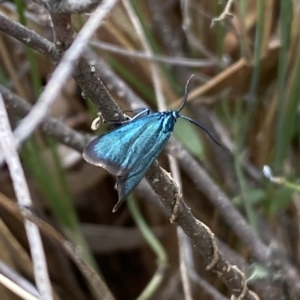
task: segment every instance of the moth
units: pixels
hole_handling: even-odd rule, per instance
[[[144,109],[133,118],[125,122],[115,129],[92,140],[88,146],[83,151],[83,158],[89,163],[103,168],[116,177],[116,187],[118,194],[118,203],[113,207],[113,212],[117,211],[126,198],[143,178],[150,167],[162,150],[169,139],[174,129],[175,124],[178,118],[184,119],[194,124],[199,127],[207,133],[213,141],[220,145],[203,126],[186,116],[180,115],[180,112],[186,104],[188,92],[187,91],[190,78],[186,84],[184,98],[178,110],[169,110],[161,112],[150,113],[150,109]]]

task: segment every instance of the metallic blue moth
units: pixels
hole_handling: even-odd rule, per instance
[[[88,146],[83,150],[83,158],[89,163],[103,168],[116,177],[116,187],[118,194],[118,203],[113,207],[113,212],[117,211],[126,198],[139,183],[162,150],[173,132],[175,124],[178,118],[182,118],[187,120],[200,127],[218,144],[206,129],[195,121],[185,116],[180,115],[180,111],[184,108],[187,98],[188,81],[185,88],[185,93],[183,101],[178,110],[170,110],[162,112],[149,113],[147,109],[139,113],[132,119],[115,129],[92,140]]]

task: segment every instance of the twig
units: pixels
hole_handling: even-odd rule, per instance
[[[4,33],[10,36],[15,38],[24,44],[28,46],[49,58],[54,62],[59,61],[60,55],[56,48],[54,44],[41,36],[34,31],[29,29],[28,28],[9,18],[0,12],[0,30]]]
[[[0,145],[9,169],[13,183],[14,189],[18,202],[21,207],[31,207],[32,202],[22,166],[15,146],[14,137],[12,133],[4,103],[4,101],[0,93]],[[32,258],[36,285],[42,299],[51,300],[53,299],[52,292],[45,255],[40,234],[36,225],[26,220],[24,223],[25,228]]]
[[[258,237],[244,219],[238,210],[234,207],[230,201],[218,187],[213,182],[205,171],[201,167],[178,142],[171,138],[171,143],[169,143],[169,151],[178,158],[180,165],[185,172],[189,175],[191,179],[196,185],[206,196],[209,201],[213,204],[220,214],[233,230],[238,237],[246,244],[255,259],[262,264],[263,267],[268,269],[268,274],[271,274],[264,280],[273,288],[269,288],[276,294],[277,289],[281,289],[273,280],[272,274],[276,273],[276,264],[271,263],[280,258],[267,247]],[[291,267],[283,262],[283,268],[285,271],[285,275],[288,276]],[[293,276],[289,276],[289,280],[294,280]],[[294,274],[299,272],[294,268]]]
[[[66,51],[62,60],[53,73],[53,74],[45,89],[41,95],[37,103],[26,117],[22,121],[15,131],[15,136],[18,143],[24,141],[41,122],[46,115],[50,106],[57,98],[63,85],[73,68],[75,62],[79,57],[87,45],[87,41],[115,4],[118,0],[104,0],[87,22],[79,33],[76,39],[70,48]]]
[[[142,107],[147,107],[147,104],[129,87],[125,81],[116,74],[106,62],[94,53],[91,50],[88,54],[88,59],[95,62],[94,66],[95,66],[97,74],[101,74],[102,81],[106,82],[107,86],[111,92],[116,94],[119,97],[123,99],[126,105],[132,109],[138,109]],[[117,110],[114,110],[111,113],[119,114]],[[91,102],[95,103],[94,101]],[[102,109],[101,112],[102,114]]]
[[[208,67],[215,66],[216,63],[208,59],[193,59],[182,57],[173,57],[156,54],[149,55],[145,52],[129,50],[112,44],[100,41],[90,41],[90,45],[94,46],[100,49],[115,53],[126,56],[145,59],[145,60],[161,62],[166,63],[172,65],[186,66],[193,67]]]
[[[235,233],[247,246],[250,250],[252,254],[259,262],[264,263],[267,261],[271,261],[271,254],[268,248],[264,245],[246,222],[238,210],[237,210],[226,196],[210,178],[203,168],[201,168],[197,162],[189,154],[175,139],[171,139],[171,143],[169,145],[169,151],[179,159],[180,165],[187,174],[190,174],[191,179],[195,182],[196,186],[205,194],[208,199],[216,208],[223,217],[225,221],[229,224]]]
[[[190,238],[192,243],[203,257],[203,260],[211,270],[217,274],[228,287],[235,297],[239,297],[243,293],[243,299],[256,299],[248,289],[245,281],[240,272],[226,261],[223,256],[218,250],[212,234],[208,228],[194,217],[182,198],[181,197],[179,204],[176,221]],[[170,213],[172,213],[174,205],[178,196],[178,191],[173,179],[167,172],[157,167],[159,166],[155,162],[147,174],[146,177],[155,192],[159,194],[162,202]]]
[[[116,102],[111,98],[109,93],[99,76],[100,72],[94,67],[96,60],[86,59],[84,55],[81,55],[75,65],[73,73],[73,77],[81,89],[83,97],[91,100],[96,106],[105,120],[111,120],[117,117],[122,121],[123,114]],[[52,21],[57,44],[62,53],[67,50],[74,40],[75,33],[73,30],[71,22],[71,15],[67,14],[61,14],[51,13]]]
[[[214,26],[216,22],[220,22],[225,20],[228,19],[232,19],[234,14],[230,13],[230,10],[234,0],[228,0],[228,1],[223,11],[219,17],[215,18],[212,19],[211,26],[212,27]]]
[[[62,13],[73,14],[77,13],[77,14],[89,12],[93,9],[97,7],[101,1],[97,0],[35,0],[34,1],[43,6],[49,11],[52,13]]]

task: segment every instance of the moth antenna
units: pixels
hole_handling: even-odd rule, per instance
[[[188,80],[185,86],[185,90],[183,100],[178,110],[177,111],[178,113],[182,110],[185,105],[187,101],[188,95],[188,87],[191,80],[194,76],[194,74],[192,74],[190,78]]]
[[[180,115],[180,118],[187,120],[197,126],[201,128],[214,142],[220,146],[222,146],[219,142],[215,140],[208,130],[197,122],[190,118],[185,116]]]

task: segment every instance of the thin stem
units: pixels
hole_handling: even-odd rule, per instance
[[[216,65],[216,62],[212,61],[209,59],[193,59],[182,57],[173,57],[157,54],[153,54],[151,55],[145,52],[138,51],[128,50],[122,47],[101,41],[90,41],[90,45],[94,46],[100,49],[110,52],[115,53],[126,56],[133,57],[156,62],[161,62],[166,63],[171,65],[175,65],[193,67],[211,67]]]
[[[141,295],[136,299],[140,300],[149,299],[159,287],[164,277],[164,273],[168,263],[167,255],[165,250],[160,242],[153,233],[151,229],[147,224],[144,219],[137,205],[132,196],[130,196],[127,201],[130,212],[134,220],[146,241],[155,254],[157,258],[157,262],[158,268],[151,280],[143,291]]]
[[[0,146],[8,166],[13,183],[15,193],[17,197],[19,205],[22,207],[32,207],[32,202],[25,176],[16,148],[13,134],[10,125],[3,98],[0,93]],[[27,236],[30,248],[33,264],[35,279],[37,287],[42,299],[49,300],[53,299],[52,291],[46,259],[40,234],[36,225],[31,222],[26,220],[24,223]]]

